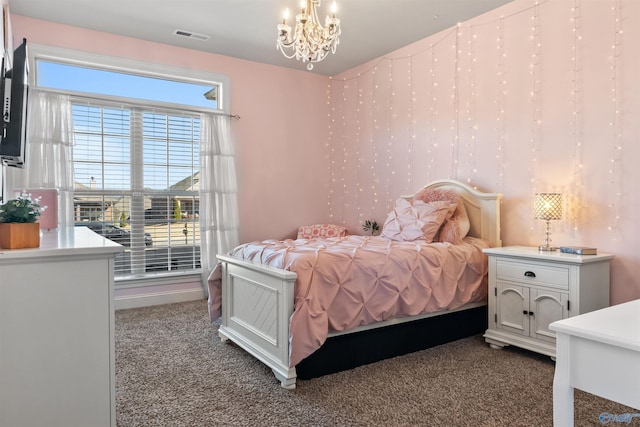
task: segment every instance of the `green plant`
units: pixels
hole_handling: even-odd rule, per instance
[[[378,223],[374,220],[365,220],[362,227],[363,231],[372,233],[370,234],[372,235],[376,235],[379,230],[379,228]]]
[[[46,208],[46,206],[41,207],[39,204],[41,197],[32,200],[30,194],[23,193],[15,199],[10,200],[0,206],[0,223],[34,223],[41,214]]]

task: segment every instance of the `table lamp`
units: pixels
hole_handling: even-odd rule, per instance
[[[552,251],[556,249],[550,245],[550,220],[560,220],[562,217],[562,193],[535,193],[534,204],[535,219],[539,219],[546,220],[546,237],[544,245],[539,246],[539,250],[544,251]]]

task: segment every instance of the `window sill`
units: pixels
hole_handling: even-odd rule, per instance
[[[186,272],[177,272],[157,273],[153,275],[146,274],[148,275],[138,277],[134,276],[124,276],[121,278],[115,277],[115,289],[124,289],[145,287],[152,286],[158,286],[180,284],[191,282],[202,282],[201,276],[202,272],[201,268],[196,270],[190,270]]]

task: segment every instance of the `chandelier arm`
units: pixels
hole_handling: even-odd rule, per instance
[[[309,6],[312,2],[313,4],[311,9],[309,12],[310,17],[311,15],[311,20],[319,26],[320,22],[317,15],[317,8],[320,4],[320,0],[308,0],[307,3]]]

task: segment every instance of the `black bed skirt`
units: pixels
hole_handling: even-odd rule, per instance
[[[315,352],[300,362],[296,367],[297,377],[302,380],[309,379],[354,368],[359,366],[425,349],[481,333],[487,329],[487,305],[479,307],[460,311],[365,331],[331,337]]]

